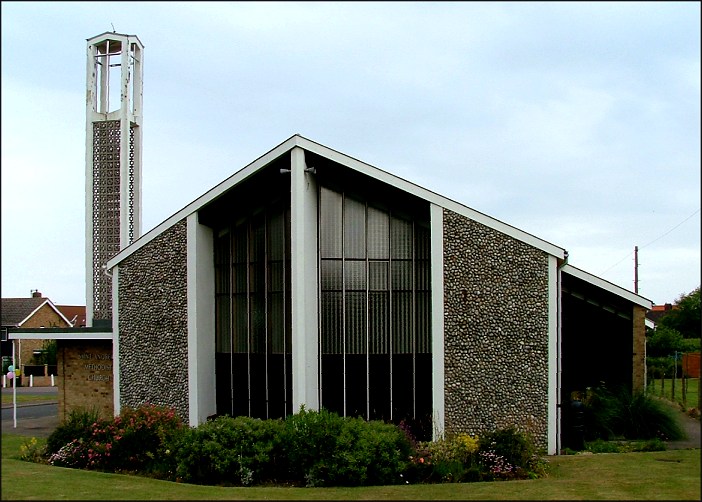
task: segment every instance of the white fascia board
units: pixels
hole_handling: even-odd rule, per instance
[[[132,42],[137,41],[140,48],[144,48],[144,46],[140,40],[137,35],[124,34],[113,32],[105,32],[103,33],[87,39],[88,44],[93,45],[101,41],[106,40],[119,40],[125,42]]]
[[[45,305],[48,304],[69,326],[73,325],[53,303],[48,298],[37,307],[24,319],[19,323],[18,323],[17,327],[20,327],[36,313],[40,309]]]
[[[637,294],[629,291],[608,281],[577,268],[567,263],[562,270],[565,273],[583,280],[591,284],[601,288],[649,310],[652,308],[652,301]]]
[[[296,134],[237,172],[148,232],[107,262],[107,268],[111,269],[124,259],[142,247],[171,226],[204,206],[257,171],[296,146],[320,155],[363,174],[401,189],[411,194],[457,213],[530,245],[560,259],[565,259],[565,249],[550,243],[510,225],[502,222],[406,180]]]
[[[124,249],[107,262],[107,270],[112,269],[123,260],[135,252],[175,224],[203,207],[230,189],[293,148],[295,145],[294,136],[287,140],[243,168],[180,210],[145,234],[129,246]]]
[[[60,333],[42,332],[42,330],[38,330],[34,332],[13,333],[10,329],[8,333],[8,339],[31,340],[43,340],[47,339],[58,340],[112,340],[113,336],[112,332],[102,332],[80,333]]]
[[[502,222],[404,179],[307,139],[296,135],[296,144],[304,149],[320,155],[378,180],[394,186],[418,197],[462,215],[488,227],[528,244],[560,259],[565,259],[565,249],[550,243],[510,225]]]

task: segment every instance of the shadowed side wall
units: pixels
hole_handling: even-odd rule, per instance
[[[445,423],[447,432],[463,432],[477,434],[514,425],[520,430],[531,432],[539,446],[546,447],[548,442],[548,411],[549,259],[546,253],[449,210],[444,210],[445,372]]]
[[[118,312],[120,408],[138,406],[144,403],[173,407],[186,424],[189,418],[188,387],[188,326],[187,303],[187,220],[182,220],[124,260],[119,266]]]

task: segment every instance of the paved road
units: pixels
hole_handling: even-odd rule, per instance
[[[49,400],[30,404],[18,403],[16,411],[16,428],[12,404],[2,404],[2,433],[7,433],[46,438],[59,425],[57,400]],[[56,387],[18,387],[16,391],[18,396],[22,395],[29,396],[33,395],[42,397],[53,394],[57,397],[58,391]],[[13,388],[2,388],[2,395],[13,395]]]

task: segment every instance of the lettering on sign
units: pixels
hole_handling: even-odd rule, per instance
[[[86,362],[83,366],[85,370],[97,372],[110,372],[107,374],[89,374],[86,380],[89,381],[109,382],[112,378],[112,365],[110,361],[112,360],[112,354],[94,353],[86,352],[79,354],[79,359],[85,361],[99,361],[97,362]]]

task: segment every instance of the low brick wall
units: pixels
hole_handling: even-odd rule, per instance
[[[113,386],[113,353],[111,340],[58,340],[58,364],[60,376],[57,378],[58,394],[59,420],[63,421],[75,410],[97,410],[103,418],[110,418],[114,417]]]

